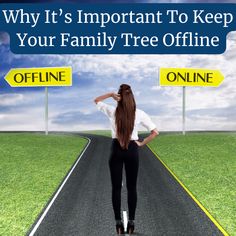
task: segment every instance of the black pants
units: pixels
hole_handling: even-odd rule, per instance
[[[139,163],[138,146],[135,141],[131,140],[129,144],[128,149],[122,149],[117,139],[113,139],[112,144],[111,153],[109,161],[110,172],[111,176],[112,188],[112,202],[116,221],[117,220],[121,220],[121,196],[122,180],[122,176],[123,164],[125,168],[126,177],[126,181],[128,196],[128,201],[129,219],[134,221],[135,217],[135,213],[137,202],[137,191],[136,187],[137,183],[137,179]]]

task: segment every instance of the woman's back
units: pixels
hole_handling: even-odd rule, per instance
[[[135,116],[134,125],[130,140],[138,140],[138,135],[139,125],[141,125],[149,131],[150,131],[156,128],[156,125],[152,122],[150,118],[143,110],[136,108],[135,111]],[[115,119],[115,115],[116,107],[100,101],[100,102],[97,103],[97,106],[98,110],[102,111],[108,117],[110,121],[112,138],[117,138],[116,127]]]

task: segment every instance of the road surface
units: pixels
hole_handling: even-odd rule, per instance
[[[111,190],[110,175],[108,165],[109,154],[110,152],[111,139],[103,136],[85,134],[91,141],[91,142],[70,176],[43,219],[36,229],[37,219],[28,234],[34,229],[35,231],[34,235],[41,236],[98,236],[96,235],[109,236],[116,235],[114,218],[111,200]],[[150,236],[156,236],[161,235],[172,236],[212,236],[223,235],[220,231],[171,175],[150,150],[147,146],[139,148],[140,152],[140,164],[138,180],[138,202],[136,214],[135,235]],[[125,174],[124,176],[124,185],[122,189],[122,212],[127,210],[127,194],[125,184]]]

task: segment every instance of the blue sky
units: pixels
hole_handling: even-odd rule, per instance
[[[73,87],[49,88],[49,130],[65,130],[72,131],[102,129],[109,129],[109,123],[105,116],[98,111],[93,101],[95,97],[107,92],[116,92],[121,83],[129,83],[133,89],[138,107],[148,113],[156,124],[159,130],[181,130],[182,126],[182,87],[158,87],[158,71],[160,67],[188,67],[218,69],[222,71],[225,77],[223,84],[217,88],[186,88],[186,124],[187,130],[236,130],[236,33],[232,32],[227,36],[227,49],[225,53],[220,55],[14,55],[9,48],[9,36],[5,33],[0,33],[0,56],[1,60],[0,69],[0,130],[44,130],[44,88],[12,88],[5,82],[4,77],[11,68],[31,67],[72,66],[73,72]],[[109,98],[108,103],[115,105],[115,101]]]

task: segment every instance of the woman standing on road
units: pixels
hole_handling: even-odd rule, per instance
[[[125,168],[128,197],[129,220],[127,226],[127,233],[132,234],[134,230],[134,225],[135,213],[137,202],[137,192],[136,188],[139,163],[139,159],[138,148],[148,143],[158,135],[158,132],[155,125],[147,114],[143,111],[139,109],[136,109],[136,103],[130,86],[126,84],[121,84],[118,93],[109,93],[99,96],[94,100],[97,105],[97,108],[108,116],[111,124],[112,138],[112,147],[109,162],[110,171],[112,186],[112,201],[116,224],[116,230],[118,234],[124,234],[124,226],[121,217],[121,198],[122,176],[123,164]],[[138,132],[137,127],[138,123],[142,125],[150,131],[150,135],[142,141],[138,141]],[[107,104],[103,102],[103,100],[111,97],[118,103],[116,107]]]

